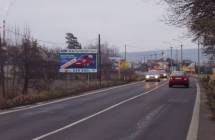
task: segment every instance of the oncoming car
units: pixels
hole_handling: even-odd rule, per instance
[[[145,74],[145,79],[146,83],[148,81],[156,81],[160,82],[160,76],[159,72],[155,70],[152,70],[148,72]]]
[[[169,82],[169,87],[173,87],[175,85],[183,85],[187,87],[188,89],[189,87],[189,77],[182,71],[175,71],[170,75]]]
[[[167,78],[168,76],[167,72],[164,70],[159,70],[160,76],[160,78]]]

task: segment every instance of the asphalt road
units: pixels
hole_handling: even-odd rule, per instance
[[[37,140],[41,139],[48,140],[185,140],[191,120],[196,94],[196,85],[194,81],[191,81],[191,86],[189,89],[185,88],[168,88],[165,80],[159,83],[149,82],[147,83],[141,82],[107,90],[99,90],[95,92],[91,92],[90,95],[83,96],[45,105],[42,104],[37,107],[24,108],[5,113],[0,113],[0,140]]]

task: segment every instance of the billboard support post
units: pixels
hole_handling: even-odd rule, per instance
[[[69,91],[69,74],[70,73],[66,72],[66,92]]]
[[[88,72],[87,77],[88,88],[89,86],[90,88],[90,74]]]

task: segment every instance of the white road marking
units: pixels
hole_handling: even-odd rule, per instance
[[[197,88],[197,92],[195,104],[192,117],[191,123],[189,128],[188,133],[186,140],[197,140],[198,138],[199,123],[200,107],[200,91],[201,93],[199,83],[196,84]]]
[[[107,91],[123,87],[137,84],[143,82],[142,80],[141,82],[137,82],[129,84],[122,85],[118,86],[112,87],[105,89],[92,92],[88,92],[85,94],[80,95],[66,98],[60,99],[53,101],[45,103],[38,103],[35,105],[28,106],[30,105],[19,107],[13,109],[15,110],[3,111],[5,112],[0,112],[0,115],[3,115],[16,112],[21,111],[32,109],[44,106],[53,104],[62,102],[67,101],[73,99],[79,98],[82,97],[96,94]]]
[[[164,104],[163,104],[156,108],[152,110],[142,119],[138,122],[136,127],[132,133],[126,137],[119,139],[122,140],[133,140],[137,139],[137,138],[150,124],[151,123],[153,122],[150,122],[160,117],[160,115],[159,114],[167,107],[168,103]]]
[[[162,84],[161,85],[154,88],[149,91],[143,93],[133,97],[120,102],[107,108],[100,111],[94,114],[87,117],[81,119],[77,121],[63,127],[48,133],[38,137],[37,137],[32,140],[40,140],[49,136],[57,133],[69,128],[79,124],[88,120],[94,117],[104,113],[121,105],[133,100],[145,95],[162,87],[168,83],[166,82]]]

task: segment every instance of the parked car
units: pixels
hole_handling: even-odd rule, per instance
[[[168,78],[168,74],[165,70],[161,70],[159,71],[160,75],[160,78]]]
[[[189,77],[186,75],[187,74],[182,71],[175,71],[171,73],[169,80],[169,86],[170,88],[174,86],[175,85],[183,85],[187,87],[188,89],[189,87]]]
[[[148,72],[145,74],[145,79],[146,83],[148,81],[156,81],[160,82],[160,76],[159,72],[155,70],[152,70]]]

